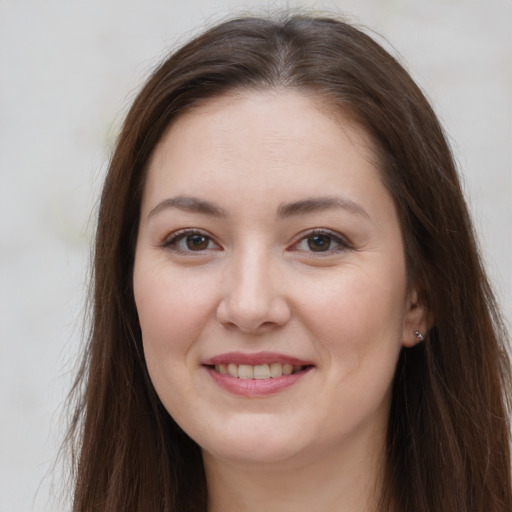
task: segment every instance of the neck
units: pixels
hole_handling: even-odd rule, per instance
[[[294,457],[289,460],[268,464],[253,464],[241,462],[223,461],[207,453],[203,454],[208,485],[208,512],[254,512],[264,510],[278,510],[282,512],[309,512],[314,509],[324,512],[378,512],[384,463],[384,443],[379,439],[376,443],[368,443],[362,446],[357,443],[349,443],[337,450],[330,449],[316,457]]]

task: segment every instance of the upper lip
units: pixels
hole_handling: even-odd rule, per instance
[[[314,364],[310,361],[283,354],[271,352],[245,353],[241,352],[230,352],[211,357],[203,362],[204,365],[211,366],[231,363],[240,365],[243,364],[256,366],[256,365],[277,363],[286,364],[290,364],[296,366],[310,366]]]

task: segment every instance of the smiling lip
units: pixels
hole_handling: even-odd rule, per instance
[[[251,397],[270,395],[289,387],[296,383],[311,370],[315,367],[311,362],[282,354],[270,352],[262,352],[251,354],[236,352],[231,352],[212,357],[204,362],[203,366],[215,383],[227,391],[237,395]],[[280,375],[276,377],[258,378],[242,378],[219,372],[219,365],[245,365],[253,367],[263,365],[274,365],[278,363],[284,366],[293,367],[293,373]]]
[[[202,363],[203,365],[212,366],[216,365],[233,363],[238,365],[243,364],[255,366],[256,365],[277,363],[286,364],[290,364],[294,366],[313,366],[312,361],[303,360],[298,358],[271,352],[262,352],[250,354],[239,352],[231,352],[212,357]]]

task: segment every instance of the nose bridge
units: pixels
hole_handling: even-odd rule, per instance
[[[243,331],[254,332],[262,329],[284,324],[289,317],[289,311],[283,291],[276,279],[279,273],[277,258],[261,244],[253,243],[238,251],[231,261],[226,275],[224,295],[218,309],[218,316],[220,321],[225,324],[235,325]]]
[[[254,310],[263,309],[266,303],[271,299],[272,293],[271,294],[272,283],[271,278],[273,261],[268,252],[261,249],[249,247],[239,255],[235,264],[232,286],[232,292],[240,304]]]

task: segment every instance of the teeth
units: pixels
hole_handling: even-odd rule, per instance
[[[228,365],[228,374],[233,377],[237,377],[239,376],[238,365],[232,363]]]
[[[244,379],[253,379],[254,377],[254,367],[250,365],[239,365],[238,370],[238,374],[239,378]]]
[[[277,378],[284,375],[286,376],[301,371],[304,367],[296,365],[276,363],[256,365],[248,365],[244,364],[238,365],[234,363],[225,364],[215,365],[215,371],[222,374],[243,379],[249,379],[266,380],[270,378]]]
[[[270,377],[270,369],[268,364],[261,364],[263,365],[258,365],[254,366],[254,379],[260,379],[258,380],[269,379]]]
[[[284,364],[283,367],[283,373],[284,375],[288,375],[292,374],[293,370],[293,366],[290,364]]]
[[[283,373],[283,365],[280,363],[273,363],[271,364],[270,365],[270,377],[274,378],[279,377],[281,377]]]

